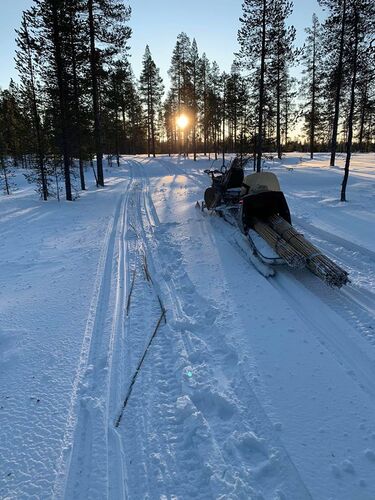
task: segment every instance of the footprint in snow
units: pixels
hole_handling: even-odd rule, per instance
[[[236,410],[236,408],[234,404],[220,394],[207,390],[203,391],[198,391],[190,395],[191,399],[197,408],[202,412],[204,416],[213,417],[217,417],[221,419],[226,421],[232,418]]]
[[[254,467],[261,467],[268,464],[270,465],[270,456],[264,439],[259,437],[254,432],[245,432],[243,433],[236,431],[229,438],[225,444],[226,451],[231,455],[237,456],[240,455],[241,459],[246,461],[250,465]]]

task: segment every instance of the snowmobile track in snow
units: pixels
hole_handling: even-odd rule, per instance
[[[363,317],[365,315],[368,322],[374,323],[374,317],[370,316],[347,297],[342,290],[337,290],[324,286],[313,276],[295,273],[281,273],[270,283],[278,289],[300,317],[311,324],[311,329],[321,344],[325,346],[337,360],[340,365],[345,367],[348,374],[355,380],[362,390],[375,397],[375,352],[366,350],[366,340],[357,338],[357,331],[366,328]],[[319,315],[316,309],[316,299],[320,300]],[[300,292],[303,286],[303,293]]]
[[[284,457],[276,460],[279,466],[288,476],[300,493],[300,498],[310,498],[288,454],[278,439],[272,426],[250,386],[245,379],[241,371],[231,369],[227,372],[219,367],[227,365],[226,361],[232,350],[226,343],[224,337],[220,337],[221,349],[217,347],[218,335],[213,333],[211,325],[219,312],[204,298],[198,295],[184,270],[181,270],[179,250],[172,247],[169,241],[163,242],[158,239],[158,232],[164,228],[156,217],[156,211],[149,191],[148,178],[144,170],[143,199],[141,203],[140,212],[142,216],[139,231],[145,244],[151,274],[160,291],[163,302],[168,310],[169,322],[169,329],[158,336],[158,340],[153,346],[153,355],[157,356],[161,348],[161,358],[166,356],[168,351],[175,352],[174,357],[189,366],[199,367],[204,358],[211,359],[211,365],[218,368],[213,381],[208,373],[204,376],[215,385],[222,379],[235,380],[238,388],[246,386],[249,392],[249,399],[244,403],[239,404],[240,396],[231,390],[228,395],[221,393],[219,387],[214,393],[207,383],[201,381],[195,389],[193,385],[184,389],[191,397],[183,403],[187,405],[186,411],[196,411],[199,416],[196,424],[206,436],[209,443],[207,453],[216,457],[214,461],[221,464],[222,479],[217,479],[219,489],[225,475],[229,482],[234,479],[235,471],[231,470],[229,450],[224,449],[218,440],[223,431],[223,427],[227,428],[226,434],[230,433],[232,419],[242,414],[241,421],[246,422],[251,417],[252,426],[243,428],[241,435],[247,436],[252,428],[262,429],[262,434],[269,440],[271,435],[275,448],[271,449],[264,448],[261,454],[264,465],[269,464],[276,467],[275,456]],[[176,385],[176,374],[171,370],[170,389],[172,393],[168,395],[169,402],[162,405],[168,407],[169,420],[178,422],[177,410],[170,400],[170,396],[178,395],[179,391],[172,388]],[[211,498],[213,493],[205,488],[202,483],[196,491],[206,498]],[[175,258],[163,256],[164,244],[175,254]],[[193,475],[197,478],[203,465],[199,459]],[[182,384],[186,387],[190,382],[184,369]],[[168,280],[162,266],[167,264],[166,257],[169,263]],[[178,290],[188,290],[188,303]],[[177,492],[180,486],[176,483],[170,493]],[[206,409],[206,401],[211,401],[210,410]],[[166,341],[170,347],[163,351],[163,345]],[[183,463],[187,458],[180,456],[179,461]],[[191,465],[190,459],[186,465],[187,470]],[[236,406],[232,405],[234,398],[237,402]],[[175,427],[171,434],[178,432]],[[249,487],[247,494],[253,491]],[[168,365],[168,358],[163,363]],[[207,354],[202,354],[209,348]],[[203,326],[208,323],[208,328]]]

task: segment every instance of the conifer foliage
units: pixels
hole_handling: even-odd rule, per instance
[[[81,190],[85,188],[84,163],[96,157],[96,177],[98,185],[104,186],[103,155],[104,138],[107,134],[103,131],[102,116],[107,116],[112,105],[109,93],[113,89],[107,82],[113,82],[119,60],[126,60],[127,44],[131,31],[127,24],[130,16],[130,9],[120,0],[34,0],[33,6],[24,12],[21,26],[17,33],[17,49],[16,62],[20,77],[19,97],[21,116],[19,121],[30,137],[29,150],[21,151],[30,169],[27,175],[30,181],[37,183],[37,189],[45,200],[52,195],[51,184],[62,174],[64,181],[66,199],[70,201],[74,197],[72,180],[75,176],[75,163],[78,159]],[[122,98],[119,93],[117,97],[117,108],[114,112],[116,121]],[[123,86],[118,92],[126,92]]]
[[[333,166],[338,151],[346,154],[345,173],[339,198],[345,201],[352,151],[374,151],[375,144],[374,3],[370,0],[316,0],[327,14],[323,22],[314,14],[302,48],[295,47],[296,30],[289,24],[293,6],[291,0],[243,0],[238,36],[239,48],[229,72],[223,72],[215,60],[210,61],[205,53],[200,53],[197,41],[181,31],[173,49],[169,71],[170,83],[166,97],[159,69],[147,44],[144,53],[141,74],[135,76],[129,61],[130,9],[122,0],[33,0],[32,7],[24,12],[17,36],[16,66],[19,73],[19,85],[11,81],[8,89],[0,92],[0,183],[5,193],[11,194],[13,170],[21,167],[44,201],[59,194],[64,186],[66,200],[72,200],[87,187],[85,172],[89,165],[94,171],[97,186],[104,186],[104,153],[109,166],[120,165],[121,154],[147,153],[149,157],[161,153],[190,155],[196,161],[198,153],[224,161],[226,152],[254,155],[254,169],[261,171],[265,152],[281,158],[285,151],[298,149],[309,152],[312,160],[316,151],[330,151]],[[303,68],[301,81],[292,76],[291,68],[300,62]]]
[[[156,152],[156,122],[161,106],[161,101],[164,90],[163,82],[160,76],[160,72],[152,58],[149,47],[147,44],[143,59],[143,67],[140,79],[140,91],[143,105],[145,110],[147,129],[147,153],[149,157],[151,153],[155,158]]]

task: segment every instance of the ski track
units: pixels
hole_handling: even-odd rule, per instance
[[[56,482],[54,496],[69,498],[105,498],[107,494],[107,475],[102,473],[102,459],[108,455],[108,416],[111,370],[115,339],[121,327],[121,317],[120,312],[123,307],[124,297],[125,268],[124,237],[126,229],[126,212],[130,188],[133,182],[130,178],[124,195],[118,204],[112,224],[108,229],[106,241],[99,263],[92,301],[91,305],[72,397],[71,409],[66,438],[66,456],[58,469],[58,478],[62,476],[64,483],[60,479]],[[113,319],[107,313],[114,300]],[[67,478],[62,475],[66,470]],[[72,440],[73,428],[75,436]],[[108,469],[108,459],[105,465]]]

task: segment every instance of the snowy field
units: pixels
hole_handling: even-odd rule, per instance
[[[374,500],[375,492],[375,155],[354,155],[348,190],[348,203],[339,203],[343,160],[334,168],[328,168],[328,155],[320,154],[315,161],[294,153],[281,162],[269,162],[264,166],[277,174],[291,209],[293,223],[308,239],[350,272],[351,283],[340,290],[331,289],[307,271],[292,271],[282,267],[268,280],[259,274],[235,244],[234,228],[217,217],[203,214],[194,207],[210,180],[202,171],[212,164],[206,159],[123,157],[120,165],[106,170],[107,187],[98,191],[93,186],[74,203],[52,201],[45,204],[19,176],[19,191],[10,197],[0,196],[1,261],[0,297],[0,499],[165,499]],[[135,371],[157,326],[157,331],[124,406]]]

